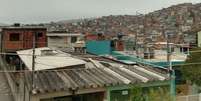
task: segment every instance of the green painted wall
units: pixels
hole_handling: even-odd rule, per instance
[[[129,89],[125,89],[123,90],[114,90],[109,93],[111,93],[110,96],[110,101],[129,101],[130,97],[130,93],[131,94]]]

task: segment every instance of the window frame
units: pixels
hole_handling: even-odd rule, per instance
[[[71,43],[76,43],[78,39],[78,37],[74,36],[72,36],[71,39]],[[73,38],[74,40],[72,40]],[[74,39],[74,38],[75,38],[76,39]]]
[[[20,41],[20,33],[10,33],[9,36],[9,41]],[[15,38],[14,39],[14,37],[15,37]]]
[[[44,36],[42,32],[38,32],[37,34],[37,38],[38,36],[39,38]]]

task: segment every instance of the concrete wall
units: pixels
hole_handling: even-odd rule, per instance
[[[68,47],[72,47],[74,44],[75,43],[71,43],[71,36],[49,36],[48,39],[48,47],[64,48]],[[77,37],[77,41],[79,41],[81,38],[81,36],[75,36]]]
[[[201,31],[199,32],[198,33],[197,37],[198,47],[201,47]]]
[[[67,42],[68,44],[67,40],[68,42],[67,38],[63,37],[48,37],[48,47],[58,47],[58,48],[62,47],[60,48],[67,47]]]
[[[1,27],[0,30],[0,53],[2,50],[2,36]]]

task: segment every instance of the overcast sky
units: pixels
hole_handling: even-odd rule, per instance
[[[84,18],[101,16],[114,15],[122,15],[126,14],[133,15],[137,12],[136,11],[143,13],[152,12],[150,11],[158,10],[162,8],[168,7],[171,5],[175,5],[181,3],[189,2],[196,3],[201,3],[201,0],[0,0],[0,23],[5,23],[10,24],[15,22],[26,23],[38,23],[42,22],[42,23],[46,22],[64,20],[73,19]]]

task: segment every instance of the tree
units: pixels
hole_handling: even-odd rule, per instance
[[[142,87],[134,86],[136,87],[133,87],[132,91],[131,89],[131,101],[145,101],[142,99],[145,99],[141,96],[143,95]]]
[[[196,85],[201,86],[201,48],[194,48],[196,49],[192,49],[189,56],[188,57],[184,65],[183,65],[179,68],[180,72],[181,70],[182,76],[184,79],[185,80],[191,81],[191,83],[196,84]]]
[[[171,96],[168,88],[159,87],[157,88],[150,88],[149,90],[148,97],[148,101],[171,101]]]
[[[171,95],[170,97],[169,87],[146,87],[144,88],[136,86],[131,90],[131,101],[171,101]]]

